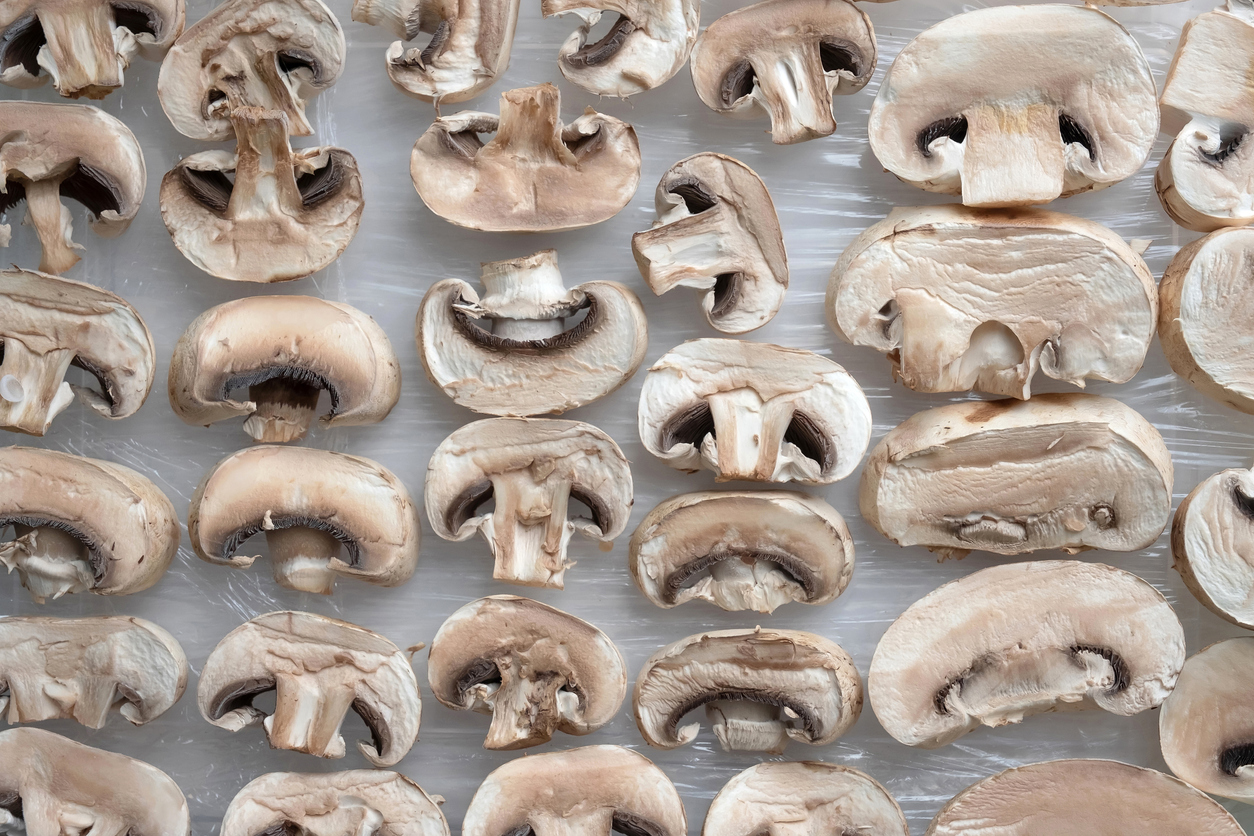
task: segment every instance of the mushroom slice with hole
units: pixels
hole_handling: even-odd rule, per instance
[[[468,110],[438,119],[416,142],[411,157],[411,177],[418,194],[431,211],[454,224],[473,229],[500,232],[536,232],[575,229],[602,222],[618,213],[630,200],[639,185],[641,158],[635,131],[629,124],[590,109],[569,125],[561,123],[559,90],[550,84],[507,91],[501,95],[500,116]],[[485,145],[480,135],[496,133]]]
[[[944,392],[974,388],[992,394],[1027,399],[1037,371],[1083,388],[1087,377],[1123,383],[1140,369],[1154,333],[1157,316],[1157,294],[1153,276],[1140,255],[1104,226],[1078,218],[1037,209],[984,210],[950,206],[895,208],[886,219],[867,229],[846,249],[830,275],[826,303],[828,322],[842,339],[856,345],[868,345],[889,356],[895,375],[915,391]]]
[[[1047,203],[1055,198],[1108,187],[1134,174],[1147,161],[1160,125],[1155,84],[1141,47],[1118,22],[1093,7],[1046,4],[978,9],[951,17],[919,34],[898,55],[883,81],[871,110],[868,131],[872,150],[884,167],[903,180],[928,191],[961,196],[963,205],[982,207],[1015,206]]]
[[[540,602],[511,595],[498,595],[476,600],[458,609],[441,626],[432,643],[428,666],[429,684],[438,701],[455,710],[471,710],[493,716],[484,747],[495,750],[520,749],[548,742],[555,731],[584,736],[606,725],[618,711],[626,692],[625,664],[617,648],[605,634],[591,624]]]
[[[1210,476],[1194,488],[1179,506],[1174,516],[1171,533],[1173,565],[1195,597],[1219,617],[1243,627],[1254,629],[1254,568],[1248,557],[1254,553],[1254,470],[1229,469]]]
[[[789,280],[787,258],[777,213],[766,187],[754,171],[731,157],[711,152],[703,152],[676,163],[660,180],[654,197],[658,218],[651,229],[632,235],[632,249],[640,274],[657,296],[681,285],[701,291],[701,307],[708,324],[723,333],[740,334],[763,326],[773,318],[782,304]]]
[[[868,401],[856,381],[839,365],[812,352],[767,344],[725,339],[699,339],[686,342],[661,357],[646,374],[639,403],[638,431],[646,449],[670,466],[689,473],[705,468],[716,472],[716,481],[744,480],[828,485],[854,472],[871,438],[871,416]]]
[[[373,460],[321,449],[263,445],[234,453],[218,462],[203,478],[191,499],[188,528],[194,551],[202,560],[246,570],[258,557],[239,553],[245,542],[260,532],[265,534],[276,582],[287,589],[330,595],[338,575],[385,587],[399,586],[412,576],[419,556],[420,528],[418,513],[403,483],[391,472]]]
[[[859,498],[861,516],[888,539],[903,546],[921,545],[945,557],[963,557],[972,549],[1013,556],[1042,549],[1135,551],[1150,546],[1170,520],[1173,472],[1169,453],[1159,432],[1134,410],[1112,399],[1080,394],[1046,394],[1024,401],[970,401],[945,405],[916,414],[885,435],[871,453],[862,473]]]
[[[857,721],[863,702],[862,681],[849,655],[839,645],[810,632],[757,628],[698,633],[662,648],[646,661],[636,680],[632,701],[637,724],[646,743],[657,748],[673,749],[691,742],[700,730],[698,721],[680,725],[687,714],[702,707],[723,750],[782,752],[790,740],[815,745],[829,744],[841,736]]]
[[[851,579],[854,563],[854,542],[841,515],[822,499],[788,491],[708,491],[674,496],[655,507],[638,526],[630,542],[629,565],[637,586],[651,602],[666,609],[694,599],[706,600],[728,611],[747,610],[769,613],[789,601],[810,604],[827,604],[842,593]]]
[[[293,750],[325,758],[339,758],[345,755],[345,744],[339,727],[350,708],[360,716],[372,733],[372,741],[358,741],[358,748],[374,767],[392,766],[407,754],[417,738],[421,711],[420,692],[407,654],[383,636],[349,623],[308,613],[288,611],[262,615],[238,627],[219,642],[206,661],[198,684],[198,706],[203,717],[214,725],[235,732],[247,726],[262,724],[272,748]],[[253,704],[254,699],[265,692],[276,691],[274,715],[267,715]]]
[[[588,423],[553,419],[500,418],[477,421],[455,431],[440,444],[429,461],[425,489],[426,513],[435,533],[446,540],[463,541],[479,532],[489,544],[495,562],[493,577],[513,584],[563,589],[565,570],[574,563],[567,559],[567,545],[575,530],[606,545],[623,531],[628,521],[633,500],[633,486],[628,461],[610,436]],[[570,501],[584,505],[590,515],[570,517]]]

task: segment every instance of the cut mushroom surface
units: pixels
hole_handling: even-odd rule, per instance
[[[1037,209],[983,210],[952,206],[896,208],[885,219],[866,230],[845,250],[830,276],[826,304],[829,323],[843,340],[885,352],[893,364],[894,375],[915,391],[942,392],[974,389],[1002,396],[1028,399],[1036,372],[1083,387],[1087,378],[1126,383],[1141,367],[1156,327],[1158,296],[1153,276],[1142,258],[1120,238],[1098,223]]]
[[[1210,476],[1193,489],[1176,510],[1171,530],[1172,564],[1196,598],[1219,617],[1243,627],[1254,629],[1254,530],[1254,470],[1229,469]]]

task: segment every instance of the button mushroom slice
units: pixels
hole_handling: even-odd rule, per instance
[[[781,307],[789,280],[787,257],[777,214],[767,188],[754,171],[732,157],[704,151],[674,164],[661,179],[654,196],[658,218],[651,229],[632,235],[632,250],[642,277],[657,296],[681,285],[701,291],[701,309],[709,325],[724,333],[739,334],[758,328],[770,321]]]
[[[1254,629],[1254,568],[1249,561],[1249,555],[1254,554],[1254,470],[1228,469],[1210,476],[1197,485],[1180,504],[1174,516],[1171,532],[1172,564],[1196,598],[1219,617],[1243,627]]]
[[[862,681],[849,655],[835,643],[813,633],[759,628],[702,632],[665,646],[648,659],[637,677],[632,700],[636,721],[645,742],[657,748],[673,749],[694,741],[700,728],[697,721],[681,725],[686,715],[702,706],[722,749],[781,753],[791,739],[813,745],[827,745],[841,736],[857,721],[863,702]]]
[[[262,445],[234,453],[218,462],[203,478],[190,501],[188,531],[197,556],[208,562],[246,570],[258,557],[240,553],[244,543],[259,532],[265,533],[275,581],[284,588],[319,594],[332,594],[337,576],[386,587],[399,586],[412,576],[419,556],[420,528],[418,513],[403,483],[391,472],[373,460],[321,449]]]
[[[841,515],[822,499],[788,491],[708,491],[674,496],[655,507],[638,526],[629,545],[629,566],[638,587],[651,602],[666,609],[699,598],[729,611],[746,610],[769,613],[784,603],[826,604],[840,595],[849,583],[854,567],[854,541]]]
[[[871,110],[868,131],[872,150],[883,166],[901,179],[924,190],[961,196],[963,205],[982,207],[1030,205],[1113,185],[1137,172],[1148,158],[1159,127],[1155,85],[1141,47],[1119,23],[1093,7],[1047,4],[986,8],[956,15],[922,32],[901,51],[884,78]]]
[[[742,480],[826,484],[845,478],[856,469],[870,441],[871,417],[868,401],[856,381],[840,365],[809,351],[727,339],[699,339],[686,342],[661,357],[646,374],[639,404],[638,431],[646,449],[670,466],[688,473],[703,468],[715,471],[717,481]]]
[[[641,160],[636,132],[629,124],[590,109],[567,126],[560,121],[560,91],[550,84],[507,91],[501,95],[500,116],[468,110],[437,119],[417,141],[411,156],[411,177],[418,194],[431,211],[456,225],[485,231],[508,232],[562,231],[597,224],[617,214],[630,200],[639,183]],[[486,144],[480,135],[496,133]]]
[[[625,530],[633,500],[633,486],[628,461],[611,437],[588,423],[553,419],[497,418],[474,422],[455,431],[440,444],[429,461],[425,489],[425,510],[435,533],[446,540],[463,541],[479,533],[488,543],[495,561],[493,577],[513,584],[563,589],[565,570],[574,563],[567,559],[567,544],[575,531],[606,544]],[[572,500],[586,506],[589,516],[570,516]]]
[[[351,707],[371,730],[372,741],[358,741],[358,748],[374,767],[392,766],[404,757],[417,739],[421,710],[419,688],[407,655],[384,636],[349,623],[308,613],[288,611],[261,615],[233,630],[211,652],[200,675],[197,704],[203,717],[216,726],[233,732],[261,723],[273,748],[294,750],[323,758],[339,758],[345,755],[345,743],[339,732],[345,714]],[[252,704],[260,694],[276,691],[276,707],[270,716]]]

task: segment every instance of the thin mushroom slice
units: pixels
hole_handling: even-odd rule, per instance
[[[1197,485],[1177,508],[1171,529],[1172,564],[1196,598],[1219,617],[1243,627],[1254,629],[1254,568],[1247,557],[1254,553],[1254,470],[1229,469],[1210,476]]]

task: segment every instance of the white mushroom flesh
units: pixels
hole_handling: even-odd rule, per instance
[[[1240,626],[1254,627],[1254,471],[1233,469],[1214,474],[1199,484],[1178,507],[1173,524],[1171,537],[1174,566],[1196,598],[1221,617]]]

